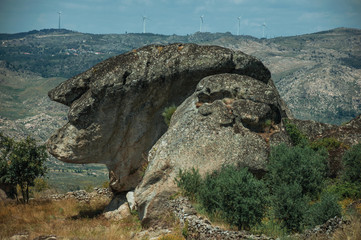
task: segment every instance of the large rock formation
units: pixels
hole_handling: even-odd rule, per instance
[[[144,224],[155,224],[167,208],[166,203],[170,196],[177,191],[174,179],[180,169],[198,168],[202,174],[218,169],[224,164],[234,164],[249,168],[255,175],[260,176],[264,173],[270,147],[281,142],[290,142],[289,138],[284,130],[282,118],[290,118],[291,114],[280,97],[270,77],[270,72],[260,61],[243,53],[215,46],[199,46],[192,44],[174,44],[166,46],[152,45],[106,60],[83,73],[68,80],[49,92],[50,98],[70,107],[68,116],[69,122],[55,133],[47,142],[49,152],[62,161],[76,163],[103,163],[108,167],[110,174],[110,185],[114,192],[124,192],[136,187],[134,195],[137,207]],[[292,120],[294,123],[312,139],[328,136],[335,136],[342,141],[352,145],[360,141],[360,117],[342,127],[307,121]],[[180,105],[172,118],[168,131],[160,113],[171,104]]]
[[[110,172],[110,187],[116,191],[126,191],[136,187],[142,176],[141,172],[147,153],[154,144],[167,129],[161,117],[161,113],[164,108],[172,104],[178,105],[193,92],[198,82],[206,76],[223,73],[231,73],[249,76],[265,84],[270,83],[270,73],[260,61],[239,51],[235,51],[215,46],[200,46],[193,44],[174,44],[166,46],[152,45],[111,58],[93,67],[87,71],[64,82],[48,93],[52,100],[65,104],[70,107],[68,115],[69,122],[55,133],[47,142],[47,146],[50,153],[62,161],[74,163],[105,163]],[[269,109],[264,109],[266,116]]]
[[[256,175],[262,175],[266,170],[266,165],[269,154],[270,145],[289,142],[288,136],[283,129],[281,119],[288,116],[283,109],[283,104],[271,80],[266,83],[247,76],[234,74],[219,74],[203,78],[197,86],[196,91],[179,106],[173,116],[168,130],[153,147],[149,153],[149,163],[148,168],[142,181],[136,189],[135,197],[139,212],[144,224],[154,224],[167,206],[167,201],[171,195],[178,191],[174,180],[181,169],[190,169],[194,167],[198,169],[202,175],[221,168],[222,165],[237,165],[241,167],[247,167]]]

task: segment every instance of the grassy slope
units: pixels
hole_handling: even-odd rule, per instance
[[[57,201],[43,201],[39,200],[33,201],[28,205],[9,203],[5,204],[0,201],[0,239],[6,239],[16,234],[29,232],[29,240],[44,235],[54,235],[68,239],[131,239],[132,234],[139,232],[141,228],[140,223],[136,216],[132,216],[124,220],[118,221],[109,221],[100,215],[109,201],[105,199],[99,199],[91,201],[90,204],[76,202],[72,199]]]

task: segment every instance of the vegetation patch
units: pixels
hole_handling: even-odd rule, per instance
[[[350,192],[357,193],[353,188],[341,197],[337,191],[333,190],[337,185],[330,180],[327,181],[332,187],[326,187],[327,160],[326,147],[313,149],[308,145],[299,145],[292,147],[282,144],[278,146],[272,147],[268,167],[268,172],[264,178],[260,180],[256,179],[246,168],[240,169],[233,166],[225,166],[220,170],[208,174],[203,179],[196,168],[185,171],[181,170],[175,180],[183,195],[190,197],[195,203],[197,211],[205,213],[212,219],[230,224],[229,228],[235,226],[239,229],[245,229],[255,233],[262,233],[274,237],[281,237],[296,232],[300,232],[324,223],[331,218],[342,215],[342,209],[338,201],[345,195],[349,196]],[[351,158],[349,154],[355,155],[353,147],[344,158]]]
[[[304,146],[308,145],[309,141],[308,137],[300,131],[296,125],[290,122],[290,120],[286,119],[284,119],[285,124],[285,128],[294,146]]]
[[[238,227],[238,229],[248,229],[262,220],[267,201],[267,190],[262,181],[258,180],[246,169],[239,169],[233,166],[225,166],[220,170],[209,174],[202,180],[197,170],[193,169],[190,171],[180,172],[176,181],[178,185],[185,193],[185,195],[196,198],[207,212],[213,214],[220,213],[221,217],[230,224]],[[188,186],[186,183],[190,183]]]
[[[171,118],[174,112],[176,111],[177,107],[175,105],[171,105],[171,106],[165,108],[162,114],[164,121],[167,125],[168,127],[170,124]]]
[[[35,139],[28,137],[19,141],[15,141],[15,140],[5,136],[0,131],[0,151],[1,149],[0,158],[0,183],[9,185],[12,190],[19,186],[24,204],[29,202],[29,188],[35,185],[35,180],[37,177],[44,176],[47,170],[44,164],[48,156],[46,151],[45,146],[37,146]],[[11,191],[9,192],[15,194],[17,199],[18,199],[17,191]]]

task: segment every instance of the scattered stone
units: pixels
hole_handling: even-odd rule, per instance
[[[126,202],[124,202],[118,209],[111,211],[107,211],[103,213],[103,216],[108,219],[111,220],[121,220],[126,218],[130,216],[131,216],[131,214],[128,203]]]
[[[127,201],[126,197],[124,193],[120,193],[120,194],[115,195],[111,201],[105,209],[104,212],[107,212],[116,210],[125,203],[127,202]]]
[[[28,232],[22,232],[24,233],[20,233],[13,235],[11,238],[10,236],[10,240],[28,240],[29,234]]]
[[[93,192],[89,193],[84,190],[80,190],[72,192],[69,192],[65,194],[54,194],[47,196],[42,197],[42,199],[58,200],[69,199],[74,199],[80,202],[84,202],[88,203],[92,200],[90,199],[101,198],[107,198],[112,199],[113,195],[113,193],[107,188],[95,188]]]
[[[325,223],[317,226],[312,229],[308,230],[307,230],[302,234],[300,234],[300,238],[303,239],[310,239],[311,237],[315,238],[316,237],[317,238],[321,236],[325,236],[329,239],[332,239],[332,235],[337,229],[350,224],[350,221],[344,219],[339,217],[335,217],[330,219]]]
[[[129,191],[126,195],[126,198],[129,205],[130,210],[135,210],[136,206],[135,204],[134,193],[133,191]]]
[[[56,240],[58,239],[57,236],[53,235],[43,235],[45,236],[40,236],[33,239],[34,240]]]

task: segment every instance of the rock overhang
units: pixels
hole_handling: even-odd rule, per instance
[[[167,129],[161,118],[161,113],[163,109],[173,103],[178,105],[192,93],[201,79],[205,77],[223,73],[230,73],[249,76],[268,85],[271,76],[269,70],[258,60],[239,51],[235,51],[217,46],[199,46],[195,44],[172,44],[170,45],[151,45],[111,58],[68,80],[49,92],[49,97],[70,107],[68,115],[69,122],[48,140],[47,144],[49,152],[62,161],[77,163],[103,163],[107,165],[112,176],[111,185],[114,191],[124,191],[134,188],[141,178],[139,170],[145,161],[143,157],[147,152]]]

